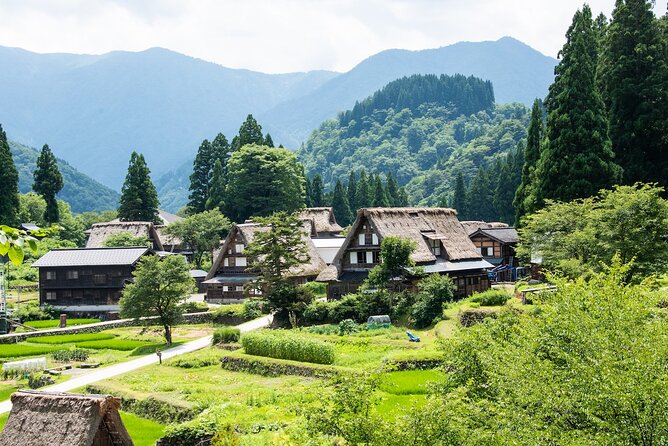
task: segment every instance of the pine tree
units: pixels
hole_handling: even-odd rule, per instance
[[[409,207],[409,203],[408,194],[403,186],[399,190],[399,207]]]
[[[350,207],[353,214],[356,214],[358,207],[356,199],[357,187],[357,176],[354,170],[351,170],[348,181],[347,186],[347,196]]]
[[[467,196],[467,192],[463,177],[463,175],[460,171],[457,176],[455,186],[451,207],[457,210],[459,219],[462,220],[468,220]]]
[[[214,149],[209,141],[204,139],[199,148],[193,164],[193,172],[190,176],[190,192],[188,205],[189,213],[192,214],[199,213],[205,210],[208,196],[208,191],[211,180],[213,163],[212,162],[212,157]]]
[[[389,201],[389,205],[393,207],[399,207],[400,205],[399,188],[398,184],[395,179],[391,172],[386,173],[386,184],[387,196]]]
[[[536,99],[533,104],[530,123],[527,134],[527,141],[524,150],[523,161],[520,186],[517,189],[513,203],[515,208],[515,225],[519,226],[522,218],[526,215],[534,212],[537,208],[537,198],[535,189],[538,181],[536,177],[536,172],[541,154],[541,145],[543,141],[545,130],[544,126],[542,101]]]
[[[320,174],[316,174],[313,178],[311,184],[311,207],[320,207],[324,206],[324,193],[323,182]]]
[[[272,148],[274,147],[274,143],[272,138],[270,134],[268,133],[267,132],[265,139],[264,145]]]
[[[121,192],[120,205],[118,211],[118,216],[121,221],[148,221],[156,223],[160,222],[158,211],[159,204],[156,190],[150,178],[150,171],[143,156],[134,151],[133,152],[130,159],[128,170]]]
[[[312,183],[310,179],[306,176],[305,177],[305,201],[306,207],[313,207],[312,187]]]
[[[251,114],[249,114],[239,130],[238,136],[233,139],[232,146],[232,150],[235,151],[246,145],[256,144],[257,145],[265,145],[266,140],[262,133],[262,127],[257,122]]]
[[[18,172],[14,163],[5,132],[0,124],[0,225],[16,226],[19,208]]]
[[[666,137],[668,130],[668,71],[666,45],[659,20],[655,17],[652,9],[654,2],[646,0],[617,0],[606,35],[601,56],[601,83],[603,87],[603,96],[608,107],[610,136],[616,159],[623,169],[623,181],[628,184],[639,182],[657,182],[664,187],[668,185],[668,141]]]
[[[360,173],[356,188],[355,203],[358,208],[364,208],[372,206],[373,200],[373,189],[365,170],[363,168]]]
[[[335,217],[340,224],[345,227],[352,223],[353,217],[348,201],[346,190],[340,180],[339,178],[337,180],[332,197],[332,206]]]
[[[220,160],[223,168],[223,172],[226,172],[226,166],[229,159],[230,153],[230,145],[226,138],[224,134],[219,133],[214,139],[211,143],[210,162],[210,167],[212,170],[216,160]]]
[[[585,5],[581,11],[576,12],[573,22],[566,35],[567,41],[561,52],[562,59],[555,70],[555,81],[551,86],[546,104],[548,109],[547,130],[547,144],[541,155],[538,175],[537,194],[538,204],[542,205],[545,199],[567,201],[594,195],[601,189],[610,187],[620,179],[621,170],[613,160],[614,156],[608,136],[604,105],[596,85],[596,35],[589,6]]]
[[[58,168],[57,162],[55,157],[46,143],[42,149],[38,157],[36,170],[34,172],[34,182],[32,187],[35,192],[42,196],[46,203],[46,207],[44,215],[45,222],[50,223],[57,223],[59,220],[59,210],[56,195],[64,186],[63,178]]]
[[[506,160],[502,164],[498,175],[496,179],[496,185],[494,191],[494,198],[493,202],[496,213],[496,220],[510,224],[514,223],[515,215],[513,201],[517,186],[513,180],[513,169],[514,153],[508,153]]]
[[[213,174],[210,187],[209,188],[207,201],[205,206],[206,210],[212,210],[217,209],[221,211],[224,209],[225,201],[225,193],[226,183],[222,164],[220,159],[217,159],[214,164]]]
[[[494,221],[496,216],[493,203],[494,193],[489,173],[485,167],[479,169],[471,182],[470,187],[467,192],[467,218],[473,220]]]
[[[386,190],[379,175],[377,173],[374,177],[373,207],[389,207],[389,200],[387,196]]]

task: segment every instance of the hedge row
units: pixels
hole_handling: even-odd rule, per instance
[[[264,330],[244,335],[241,340],[243,346],[246,353],[252,355],[306,362],[321,364],[330,364],[334,363],[335,353],[334,347],[323,342],[308,337],[296,335],[285,331],[277,330]]]
[[[485,309],[480,308],[478,309],[467,309],[460,312],[458,316],[460,322],[463,327],[469,327],[478,323],[482,322],[487,318],[495,318],[499,315],[497,310]]]
[[[333,367],[324,365],[317,365],[297,364],[278,359],[268,358],[257,358],[241,356],[234,356],[230,355],[221,357],[221,364],[223,369],[231,371],[240,372],[272,377],[276,376],[287,375],[322,378],[329,378],[338,375],[344,371]]]
[[[212,342],[214,345],[224,343],[226,344],[238,342],[240,338],[240,332],[239,328],[229,327],[216,328],[213,334],[213,338]]]

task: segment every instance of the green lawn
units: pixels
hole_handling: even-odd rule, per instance
[[[49,329],[58,328],[60,325],[60,319],[52,319],[54,320],[49,320],[29,321],[25,322],[24,325],[41,330],[45,329]],[[74,318],[67,320],[67,326],[74,326],[83,325],[100,322],[100,319],[78,319]]]
[[[383,391],[395,395],[419,395],[428,393],[428,387],[430,383],[435,383],[443,380],[444,376],[442,372],[435,370],[410,370],[406,371],[399,371],[387,373],[383,375],[379,388]]]
[[[115,335],[99,332],[101,333],[87,333],[77,334],[57,335],[49,336],[33,337],[26,339],[26,342],[36,344],[64,344],[73,343],[78,344],[82,342],[114,339]]]

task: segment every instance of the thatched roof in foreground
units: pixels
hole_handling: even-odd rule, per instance
[[[330,233],[339,234],[343,229],[336,221],[332,207],[314,207],[304,209],[298,212],[298,218],[302,220],[307,220],[311,222],[315,233],[314,236],[327,235]]]
[[[104,247],[104,241],[111,235],[126,232],[130,233],[134,237],[143,237],[151,241],[155,250],[162,251],[163,246],[154,224],[151,222],[132,222],[112,221],[110,222],[93,224],[86,244],[86,248],[97,248]]]
[[[111,396],[40,392],[36,391],[20,391],[13,394],[11,398],[13,406],[4,429],[0,434],[0,446],[35,446],[39,445],[84,446],[102,445],[131,446],[133,443],[119,415],[120,400]]]

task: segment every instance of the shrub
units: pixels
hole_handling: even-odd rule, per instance
[[[55,382],[50,376],[42,374],[43,375],[38,375],[30,374],[28,377],[28,385],[30,389],[37,389],[49,385],[55,384]]]
[[[301,336],[285,331],[260,331],[244,335],[241,340],[246,354],[261,356],[305,362],[309,362],[321,364],[332,364],[334,361],[334,347],[325,343],[305,336]]]
[[[329,319],[329,314],[331,303],[317,300],[310,303],[306,308],[304,312],[304,320],[308,323],[326,323]]]
[[[339,300],[333,301],[328,303],[329,307],[328,317],[331,322],[337,323],[345,319],[352,319],[360,322],[363,317],[361,307],[360,297],[356,294],[349,294],[344,296]]]
[[[28,321],[41,320],[47,320],[56,318],[59,314],[59,312],[49,305],[45,303],[40,309],[40,302],[35,300],[36,301],[30,301],[21,305],[20,311],[16,315],[19,319],[21,323]]]
[[[225,317],[244,318],[244,304],[226,304],[222,305],[214,310],[214,320],[216,316],[221,317]]]
[[[181,303],[180,307],[183,313],[196,313],[207,312],[209,309],[208,304],[204,302],[186,302],[182,304]]]
[[[251,319],[255,319],[261,317],[263,313],[262,311],[263,305],[259,300],[253,299],[247,299],[243,305],[243,311],[242,313],[244,318]]]
[[[114,335],[102,333],[85,333],[81,334],[59,335],[27,338],[26,342],[40,344],[58,344],[75,343],[92,341],[107,340],[115,338]]]
[[[326,296],[326,283],[311,281],[313,282],[308,282],[303,285],[302,284],[302,288],[306,289],[312,294],[317,297],[322,297]]]
[[[417,327],[422,328],[430,325],[441,317],[443,313],[443,306],[452,301],[454,297],[454,285],[450,277],[433,274],[421,280],[418,285],[419,292],[417,293],[416,300],[411,309],[411,314]]]
[[[52,358],[56,361],[61,362],[81,361],[85,361],[89,358],[89,353],[86,349],[73,348],[71,349],[58,350],[51,353]]]
[[[482,306],[497,306],[504,305],[512,296],[505,291],[497,289],[490,289],[480,293],[476,293],[471,296],[470,301],[478,303]]]
[[[216,329],[213,334],[213,344],[228,343],[238,342],[240,338],[240,331],[238,328],[230,327],[222,327]]]
[[[359,326],[356,322],[351,319],[345,319],[339,323],[338,328],[338,333],[340,336],[353,334],[359,331]]]
[[[482,322],[487,318],[496,318],[499,312],[491,309],[468,309],[459,313],[459,321],[463,327],[469,327],[475,324]]]

